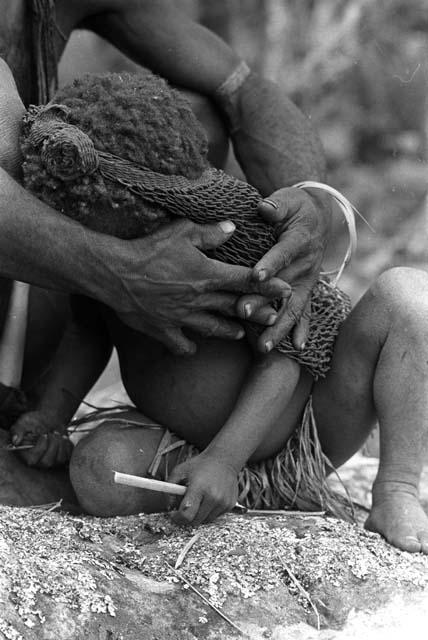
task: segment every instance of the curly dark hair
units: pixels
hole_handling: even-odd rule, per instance
[[[108,152],[167,175],[177,174],[193,179],[199,176],[207,166],[207,141],[203,130],[186,99],[159,77],[146,69],[138,73],[87,74],[59,90],[50,103],[64,105],[69,108],[68,122],[77,126],[91,138],[97,150]],[[72,180],[64,180],[51,174],[41,156],[43,144],[35,145],[28,137],[28,127],[24,127],[21,144],[24,157],[23,170],[25,186],[40,199],[62,213],[97,231],[123,238],[133,238],[148,234],[170,217],[162,208],[147,203],[140,197],[119,184],[105,179],[98,171]]]

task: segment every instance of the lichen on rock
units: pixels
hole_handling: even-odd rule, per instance
[[[251,637],[272,637],[273,630],[302,622],[316,626],[315,608],[322,628],[341,629],[352,610],[372,611],[388,601],[392,594],[428,589],[428,557],[401,552],[388,545],[376,534],[364,531],[361,527],[331,518],[299,515],[253,517],[230,514],[199,528],[200,533],[184,555],[183,551],[197,530],[175,526],[166,513],[104,519],[22,508],[0,507],[0,572],[1,596],[0,638],[11,640],[59,637],[63,640],[86,638],[113,640],[141,638],[164,640],[175,637],[191,640],[201,637],[235,637],[236,631],[181,581],[182,576]],[[180,554],[182,563],[177,572],[174,566]]]

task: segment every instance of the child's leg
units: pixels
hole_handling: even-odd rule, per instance
[[[282,448],[297,425],[310,392],[312,382],[309,375],[301,374],[299,364],[274,351],[262,362],[252,366],[237,398],[234,383],[236,369],[225,366],[223,372],[230,396],[224,393],[224,385],[215,388],[215,381],[211,392],[217,399],[219,415],[223,415],[222,404],[230,405],[233,396],[233,406],[229,417],[206,431],[202,420],[198,434],[186,424],[168,425],[175,433],[175,440],[182,439],[205,450],[203,455],[195,456],[187,463],[176,466],[174,450],[169,460],[170,481],[177,482],[184,478],[179,475],[184,472],[189,488],[186,500],[187,507],[184,521],[189,521],[198,516],[202,521],[211,514],[210,519],[226,509],[221,500],[231,493],[224,488],[229,469],[233,467],[233,484],[237,479],[239,470],[249,457],[253,461],[272,457]],[[146,475],[152,463],[163,434],[162,430],[155,430],[114,424],[114,419],[109,426],[105,424],[80,441],[73,453],[70,464],[71,479],[80,503],[85,510],[94,515],[111,516],[165,509],[167,504],[163,495],[113,484],[113,470],[139,475]],[[183,394],[192,404],[192,409],[198,412],[198,404],[208,403],[205,392],[195,399],[200,389],[191,381],[184,385]],[[201,365],[200,378],[211,362],[208,356],[212,348],[199,344],[199,356]],[[141,413],[131,412],[130,421],[149,422]]]
[[[316,385],[313,398],[320,439],[325,452],[335,466],[340,465],[360,447],[377,418],[380,425],[380,465],[373,489],[373,506],[365,526],[380,533],[392,544],[402,549],[428,553],[428,519],[418,501],[418,484],[427,449],[428,423],[428,274],[419,270],[400,268],[385,272],[359,302],[342,327],[336,344],[332,368],[327,377]]]

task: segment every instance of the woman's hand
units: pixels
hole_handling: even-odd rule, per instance
[[[227,264],[207,257],[203,252],[217,247],[232,236],[235,226],[228,221],[207,225],[195,224],[189,221],[181,220],[164,226],[149,237],[130,241],[114,241],[108,236],[104,248],[110,272],[114,270],[116,277],[111,281],[120,285],[113,295],[113,290],[106,287],[107,279],[103,279],[102,289],[92,297],[100,298],[117,312],[123,322],[161,342],[174,352],[182,355],[195,353],[196,346],[183,331],[191,331],[203,336],[227,339],[241,339],[245,333],[236,315],[236,302],[244,292],[258,293],[270,300],[288,295],[290,287],[280,278],[266,278],[262,283],[252,278],[252,270],[246,267]],[[267,320],[271,313],[261,317],[261,321]]]
[[[292,294],[283,304],[277,315],[277,319],[274,325],[267,328],[258,338],[258,349],[262,352],[268,352],[293,330],[292,340],[296,349],[302,348],[306,340],[309,326],[310,310],[310,298],[312,290],[319,277],[321,265],[329,235],[331,213],[324,195],[297,188],[282,188],[260,202],[259,212],[266,221],[274,225],[278,232],[278,242],[253,268],[252,279],[261,283],[277,275],[292,287]],[[238,306],[238,313],[241,318],[252,319],[248,309],[255,310],[265,307],[267,301],[260,296],[246,295],[241,297]]]
[[[211,521],[220,515],[230,510],[235,506],[238,496],[238,471],[229,465],[225,464],[220,460],[211,456],[202,453],[176,466],[167,481],[182,484],[186,484],[188,488],[182,500],[178,510],[174,513],[173,518],[177,524],[197,526],[202,523]]]
[[[21,458],[25,461],[27,465],[42,468],[48,468],[61,466],[67,463],[71,456],[73,446],[63,428],[61,431],[54,429],[58,424],[51,416],[41,411],[32,411],[24,414],[19,418],[10,430],[12,444],[15,446],[32,445],[29,449],[21,450],[18,452]]]

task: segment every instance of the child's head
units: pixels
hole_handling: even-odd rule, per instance
[[[136,74],[86,75],[58,91],[47,110],[32,109],[27,116],[22,139],[24,184],[35,195],[57,210],[95,230],[125,238],[139,237],[154,230],[169,216],[161,207],[147,203],[138,195],[116,181],[106,180],[97,168],[97,152],[106,152],[165,175],[180,175],[192,179],[199,177],[207,165],[207,141],[202,128],[185,99],[164,81],[146,70]],[[64,123],[75,125],[78,129],[64,129]]]

